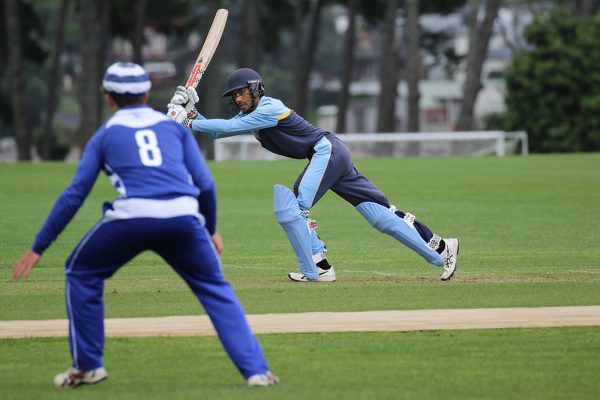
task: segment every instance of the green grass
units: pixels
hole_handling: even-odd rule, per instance
[[[285,380],[277,387],[252,389],[246,387],[214,337],[180,338],[108,339],[105,362],[110,365],[108,381],[100,385],[81,388],[76,393],[52,390],[50,378],[69,363],[65,339],[0,340],[2,358],[0,384],[10,399],[57,399],[61,398],[96,399],[188,399],[192,398],[221,399],[425,399],[502,399],[511,398],[534,399],[596,399],[600,394],[597,377],[600,372],[600,330],[593,328],[554,328],[542,329],[475,330],[361,334],[357,333],[259,335],[271,364]]]
[[[277,183],[291,186],[305,162],[295,161],[211,163],[218,190],[219,229],[224,238],[223,268],[248,313],[405,309],[600,305],[600,153],[497,158],[417,158],[356,160],[357,168],[384,191],[393,205],[412,213],[442,236],[457,236],[462,240],[457,278],[444,284],[438,280],[439,271],[390,238],[372,229],[352,207],[329,192],[312,211],[339,277],[335,284],[298,285],[287,282],[286,273],[296,269],[292,251],[272,212],[272,186]],[[200,396],[230,398],[274,397],[281,398],[598,398],[600,386],[597,382],[600,327],[588,328],[431,332],[392,334],[266,335],[260,337],[274,370],[284,378],[284,385],[257,393],[246,389],[214,338],[108,339],[106,360],[111,376],[110,383],[76,392],[78,396],[121,398],[187,398]],[[9,275],[13,263],[30,244],[57,196],[70,181],[75,165],[56,163],[0,164],[0,221],[0,320],[64,318],[63,265],[65,258],[88,228],[100,218],[101,203],[116,196],[103,176],[74,220],[47,252],[28,282],[12,282]],[[185,285],[158,257],[145,252],[106,282],[106,317],[126,317],[198,314],[203,312]],[[9,398],[47,398],[70,395],[52,391],[48,384],[53,374],[69,365],[65,339],[0,340],[0,387],[8,387]],[[20,383],[25,370],[34,367],[40,372]],[[443,370],[458,371],[445,381]],[[170,367],[172,359],[182,368]]]

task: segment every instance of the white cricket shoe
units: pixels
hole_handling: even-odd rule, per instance
[[[280,379],[269,371],[265,372],[267,373],[253,375],[247,379],[248,386],[267,386],[274,385],[279,383]]]
[[[317,282],[332,282],[336,281],[336,275],[333,266],[329,270],[324,270],[317,266],[318,277]],[[315,282],[309,280],[304,274],[293,272],[289,272],[288,276],[292,281],[299,282]]]
[[[104,367],[102,367],[92,370],[82,370],[71,367],[65,371],[55,376],[53,380],[54,384],[57,388],[74,388],[82,384],[95,384],[104,380],[107,379],[108,375]]]
[[[443,268],[444,271],[441,276],[441,281],[446,281],[453,277],[457,266],[457,258],[459,250],[459,242],[457,238],[447,238],[449,239],[444,239],[446,246],[444,250],[441,254],[444,261]]]

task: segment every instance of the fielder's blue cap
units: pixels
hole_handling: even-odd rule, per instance
[[[139,64],[131,63],[117,62],[108,67],[104,76],[102,84],[104,90],[111,94],[119,96],[139,96],[148,92],[151,87],[151,81],[146,71]]]

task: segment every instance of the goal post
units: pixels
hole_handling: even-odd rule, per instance
[[[364,157],[447,156],[485,156],[492,155],[500,157],[512,154],[528,155],[528,137],[526,132],[480,131],[469,131],[467,132],[382,133],[366,133],[336,134],[348,147],[353,157],[357,158]],[[262,148],[254,136],[250,135],[242,135],[215,140],[215,161],[236,160],[271,160],[284,158]]]

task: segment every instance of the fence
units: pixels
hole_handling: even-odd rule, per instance
[[[482,156],[493,155],[501,157],[519,152],[523,155],[528,155],[528,135],[524,132],[482,131],[472,131],[470,132],[442,132],[420,133],[388,133],[340,134],[336,135],[348,146],[353,157],[383,157],[422,156]],[[215,141],[215,161],[236,160],[270,160],[283,158],[270,152],[261,147],[259,142],[251,134],[220,139]]]

